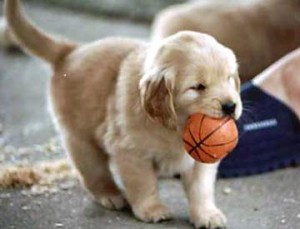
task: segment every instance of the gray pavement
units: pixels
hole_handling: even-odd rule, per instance
[[[105,210],[93,202],[84,190],[77,183],[74,187],[64,190],[59,190],[58,193],[29,197],[23,194],[21,190],[0,190],[0,229],[39,229],[62,228],[70,229],[121,228],[192,228],[188,222],[187,204],[182,189],[178,180],[163,180],[160,187],[163,200],[173,210],[174,220],[158,224],[147,224],[137,221],[128,210],[120,212]],[[46,107],[46,94],[50,73],[50,69],[46,64],[35,58],[20,54],[7,52],[0,48],[0,121],[3,125],[3,132],[0,136],[0,145],[13,145],[17,147],[30,146],[34,144],[42,144],[55,135]],[[218,205],[227,215],[230,229],[300,229],[300,168],[290,168],[267,174],[245,178],[218,180],[216,193]],[[26,5],[27,11],[37,24],[46,30],[72,38],[79,41],[89,41],[112,35],[117,36],[127,36],[145,39],[149,36],[149,29],[148,25],[107,18],[91,16],[55,8],[38,6],[31,3]],[[14,162],[12,155],[5,160]],[[56,157],[65,157],[64,153],[62,152]],[[230,193],[226,192],[227,188],[231,189]]]
[[[96,0],[98,1],[92,0],[31,0],[31,1],[47,3],[47,4],[56,5],[73,9],[87,12],[99,15],[100,14],[114,15],[114,16],[141,20],[146,21],[151,21],[154,15],[160,11],[163,8],[171,4],[177,4],[185,2],[187,0]]]

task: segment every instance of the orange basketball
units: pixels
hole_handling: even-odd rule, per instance
[[[185,127],[183,135],[184,146],[187,152],[196,160],[205,163],[213,163],[224,158],[226,156],[236,147],[238,140],[238,132],[235,120],[229,117],[225,117],[221,119],[214,119],[199,113],[198,113],[191,116],[188,120]]]

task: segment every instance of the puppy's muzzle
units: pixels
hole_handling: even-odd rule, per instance
[[[236,103],[230,102],[229,103],[223,104],[222,107],[222,112],[226,115],[233,115],[236,109]]]

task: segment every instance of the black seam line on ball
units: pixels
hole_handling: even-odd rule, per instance
[[[234,139],[224,143],[210,145],[206,144],[203,142],[202,144],[205,146],[210,147],[214,147],[223,146],[227,144],[229,144],[237,140],[238,138],[239,137],[235,137]]]
[[[196,148],[200,147],[201,149],[201,146],[200,145],[207,139],[217,131],[225,124],[230,120],[229,116],[226,120],[223,120],[225,121],[221,123],[217,128],[212,131],[203,139],[197,143],[198,142],[194,140],[194,137],[191,132],[190,128],[189,127],[189,131],[191,135],[191,136],[195,142],[196,145],[189,151],[189,153],[193,152],[195,149]],[[202,149],[206,154],[208,152],[206,152]]]
[[[201,142],[203,141],[198,142],[200,143],[198,144],[192,133],[190,128],[189,127],[189,132],[192,139],[196,145],[197,146],[194,146],[192,150],[189,151],[189,155],[190,154],[194,151],[196,151],[197,154],[199,158],[201,158],[197,149],[199,148],[202,151],[208,156],[215,159],[216,157],[212,155],[207,152],[201,147]]]

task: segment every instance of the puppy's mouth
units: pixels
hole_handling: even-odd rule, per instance
[[[210,111],[200,111],[200,113],[201,113],[212,118],[219,119],[226,117],[229,117],[237,121],[240,117],[240,115],[236,112],[231,114],[227,114],[225,113],[220,110],[214,110]]]
[[[190,115],[194,113],[201,113],[209,117],[217,119],[221,119],[225,117],[229,117],[237,121],[241,116],[242,112],[242,107],[240,103],[236,103],[232,108],[229,103],[229,105],[227,106],[225,106],[220,103],[216,104],[207,104],[199,106],[199,105],[192,107],[194,109],[190,109],[189,111]]]
[[[236,122],[239,118],[237,115],[233,114],[229,115],[224,115],[224,117],[229,117],[235,120]]]
[[[224,115],[224,113],[218,110],[213,110],[209,111],[206,110],[202,111],[199,112],[209,117],[219,119],[224,117],[227,115]]]

